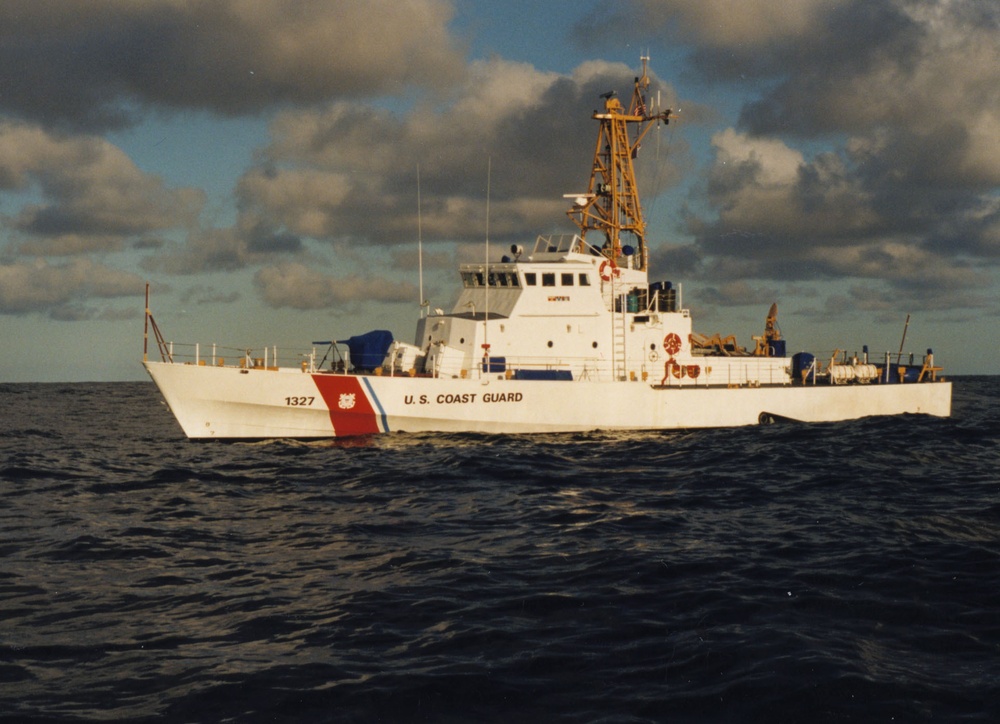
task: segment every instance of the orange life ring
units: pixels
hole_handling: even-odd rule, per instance
[[[678,334],[671,332],[664,337],[663,346],[669,356],[672,357],[680,351],[682,347],[682,340]]]
[[[620,271],[614,261],[607,259],[605,259],[601,264],[599,268],[599,274],[602,281],[608,282],[614,277],[620,277]],[[610,266],[610,272],[604,272]]]

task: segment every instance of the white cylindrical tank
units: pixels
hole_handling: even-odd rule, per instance
[[[878,370],[876,366],[871,364],[857,364],[853,366],[855,380],[861,383],[870,383],[878,378]]]
[[[849,365],[832,365],[829,371],[831,382],[834,384],[843,384],[853,381],[855,377],[855,371],[853,366]]]

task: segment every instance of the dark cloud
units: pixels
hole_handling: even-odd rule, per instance
[[[257,220],[246,218],[247,224],[226,228],[195,229],[188,233],[183,243],[164,245],[142,260],[141,266],[148,271],[179,275],[191,275],[206,272],[233,272],[253,265],[270,263],[277,257],[304,257],[309,253],[298,236],[284,232],[275,231],[274,227]]]
[[[735,281],[723,285],[700,288],[698,292],[698,298],[701,303],[724,307],[769,304],[780,296],[779,291],[772,287],[755,287],[743,281]]]
[[[260,165],[246,172],[237,189],[244,227],[261,223],[279,233],[318,239],[361,239],[378,245],[414,242],[418,226],[418,166],[421,194],[420,223],[425,241],[484,239],[487,225],[486,205],[489,188],[489,237],[503,243],[559,228],[572,229],[565,215],[568,204],[562,194],[583,191],[588,180],[597,126],[589,115],[601,106],[600,94],[614,88],[628,98],[635,70],[622,65],[594,62],[581,66],[570,77],[540,72],[527,65],[496,61],[473,64],[467,84],[455,90],[455,99],[441,107],[420,106],[404,117],[358,104],[337,103],[323,111],[284,112],[272,125],[273,141]],[[684,144],[674,143],[671,157],[648,158],[659,167],[645,176],[659,178],[659,191],[679,181],[678,164],[684,160]],[[665,106],[677,101],[670,88],[658,83]]]
[[[997,203],[947,187],[929,187],[919,192],[898,187],[880,175],[870,178],[848,158],[824,153],[811,160],[773,140],[762,140],[728,131],[715,137],[716,162],[708,181],[709,197],[719,212],[714,220],[691,219],[689,228],[698,240],[696,247],[707,258],[704,265],[707,274],[738,278],[800,279],[853,277],[890,279],[900,283],[925,284],[930,280],[948,279],[957,287],[982,283],[982,274],[960,256],[974,250],[985,257],[996,253],[989,240],[996,237]]]
[[[271,229],[262,224],[257,224],[246,233],[247,250],[252,253],[297,253],[303,251],[303,243],[299,236],[285,232],[278,232]]]
[[[144,259],[141,264],[145,270],[177,275],[235,271],[246,267],[253,259],[246,242],[234,229],[210,229],[195,232],[188,235],[183,245],[177,246],[166,246],[157,253]]]
[[[440,87],[455,80],[463,70],[462,50],[448,32],[453,6],[444,0],[338,0],[146,0],[137,3],[109,0],[75,3],[62,0],[6,0],[0,6],[0,110],[42,123],[91,128],[119,127],[134,121],[145,105],[176,109],[202,109],[229,115],[253,113],[280,105],[317,103],[334,97],[396,94],[406,85]]]
[[[136,275],[82,259],[77,259],[64,264],[50,264],[41,260],[30,262],[0,263],[0,314],[19,315],[33,313],[44,313],[54,319],[69,321],[98,318],[115,318],[115,313],[86,306],[86,300],[94,298],[107,299],[142,296],[144,286],[143,281]]]
[[[702,265],[702,256],[694,246],[689,244],[658,244],[650,251],[650,269],[653,276],[673,275],[677,277],[685,277],[692,278],[698,276]]]
[[[743,105],[737,126],[714,136],[715,162],[694,192],[699,213],[687,216],[688,232],[696,239],[689,256],[678,261],[708,281],[857,279],[858,298],[874,309],[880,304],[930,307],[983,304],[980,294],[998,260],[1000,160],[1000,6],[992,0],[744,0],[634,0],[604,12],[661,31],[692,48],[691,60],[703,79],[760,93]]]
[[[203,193],[194,189],[169,189],[157,177],[143,172],[119,149],[103,139],[91,136],[63,136],[22,124],[0,123],[0,191],[34,192],[40,200],[22,206],[16,214],[0,218],[0,225],[11,233],[22,253],[43,256],[61,256],[120,249],[126,240],[140,240],[148,234],[194,225],[203,204]]]

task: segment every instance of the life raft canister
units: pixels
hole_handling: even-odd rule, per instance
[[[660,384],[665,384],[668,378],[672,376],[677,379],[682,379],[686,377],[696,380],[700,377],[701,369],[700,365],[682,365],[676,361],[673,356],[665,362],[664,371],[664,377]]]

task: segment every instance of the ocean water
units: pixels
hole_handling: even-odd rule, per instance
[[[3,721],[352,722],[651,722],[1000,721],[1000,377],[958,378],[952,419],[907,417],[841,423],[684,432],[537,436],[401,435],[319,443],[190,443],[185,440],[151,384],[0,384],[0,717]]]

